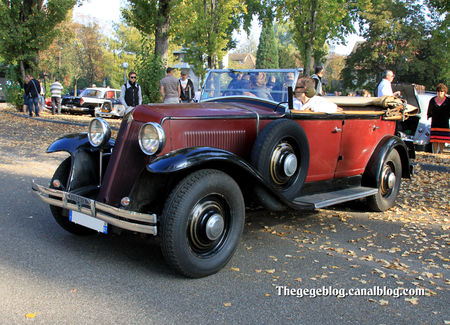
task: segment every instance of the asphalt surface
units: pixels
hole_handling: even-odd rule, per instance
[[[296,212],[272,213],[262,210],[247,211],[245,230],[237,251],[228,265],[215,275],[200,279],[186,279],[175,274],[165,264],[158,245],[158,240],[135,235],[78,237],[63,230],[53,219],[48,207],[31,192],[31,179],[47,184],[59,162],[64,158],[63,154],[45,155],[43,146],[30,146],[28,137],[15,134],[20,126],[12,130],[0,120],[0,276],[0,324],[322,324],[449,324],[450,281],[449,260],[449,206],[433,210],[433,206],[418,211],[403,204],[386,213],[367,213],[363,204],[355,203],[307,213]],[[399,288],[424,288],[426,295],[394,297],[389,295],[340,297],[334,296],[300,297],[301,289],[331,288],[335,290],[369,289],[375,286],[387,290]],[[51,143],[46,133],[33,141]],[[12,134],[16,135],[17,145],[7,146]],[[30,125],[29,119],[23,119],[23,129]],[[34,127],[43,122],[32,121]],[[66,130],[53,131],[64,135]]]

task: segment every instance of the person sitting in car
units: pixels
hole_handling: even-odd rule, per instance
[[[295,97],[294,102],[294,109],[301,110],[307,110],[315,112],[334,113],[343,111],[342,109],[337,107],[337,105],[333,103],[322,97],[316,95],[316,91],[314,87],[314,81],[311,77],[305,76],[298,79],[294,93]]]
[[[258,97],[259,98],[273,100],[269,90],[266,87],[267,80],[266,78],[266,74],[263,72],[259,72],[256,74],[254,74],[250,76],[250,92],[246,91],[243,92],[243,95],[250,96]]]

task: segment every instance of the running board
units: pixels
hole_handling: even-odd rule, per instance
[[[375,188],[358,186],[359,187],[354,187],[330,192],[301,196],[294,199],[294,203],[299,204],[310,204],[314,205],[314,208],[317,209],[341,203],[358,199],[373,195],[377,193],[378,189]]]

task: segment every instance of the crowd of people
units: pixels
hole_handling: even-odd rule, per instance
[[[231,80],[224,95],[239,95],[250,96],[277,101],[286,101],[287,87],[292,85],[295,77],[293,73],[287,73],[283,82],[278,82],[273,74],[268,77],[263,71],[252,74],[230,73]],[[297,79],[294,91],[294,109],[330,113],[339,112],[341,108],[326,99],[322,79],[324,72],[323,66],[316,66],[313,76],[303,76]],[[450,142],[450,129],[449,125],[450,113],[450,100],[447,96],[448,88],[441,83],[436,86],[436,96],[430,100],[427,115],[431,122],[431,131],[430,140],[434,154],[442,151],[446,142]],[[193,101],[195,96],[194,84],[186,72],[182,70],[180,79],[174,76],[175,68],[170,67],[166,68],[166,76],[160,80],[160,92],[164,103],[189,103]],[[34,78],[32,74],[28,74],[25,79],[24,88],[24,100],[23,113],[28,106],[29,116],[38,116],[44,107],[44,90],[40,81]],[[126,112],[136,106],[142,104],[142,88],[137,82],[137,72],[131,71],[128,75],[128,81],[122,85],[120,100]],[[401,91],[392,92],[392,83],[395,76],[393,70],[385,70],[375,92],[377,97],[388,96],[401,97]],[[52,106],[52,114],[61,114],[61,95],[64,88],[56,78],[50,87]],[[361,92],[350,93],[351,96],[371,97],[371,93],[365,89]]]

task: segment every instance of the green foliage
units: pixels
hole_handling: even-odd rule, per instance
[[[431,89],[439,82],[449,82],[449,67],[447,62],[448,54],[448,41],[449,31],[448,20],[440,15],[433,15],[426,19],[427,8],[414,2],[410,2],[395,0],[378,0],[375,4],[368,6],[366,10],[361,13],[361,26],[363,26],[363,35],[367,41],[359,45],[356,49],[347,59],[345,67],[342,73],[345,88],[354,89],[364,87],[373,90],[381,78],[382,71],[389,68],[395,72],[397,82],[408,82],[422,84]]]
[[[158,55],[153,53],[153,48],[149,39],[144,37],[141,42],[141,47],[137,55],[137,72],[140,86],[142,87],[143,103],[152,103],[161,102],[160,85],[160,80],[165,76],[165,67],[167,62]]]
[[[171,31],[171,13],[174,6],[178,4],[181,0],[128,0],[128,7],[122,10],[122,14],[126,22],[130,25],[135,27],[142,33],[149,36],[154,36],[154,53],[158,55],[164,60],[168,58],[169,35]],[[181,25],[184,22],[180,22]]]
[[[293,41],[289,26],[289,22],[281,23],[279,22],[274,24],[275,37],[278,49],[279,68],[284,69],[298,68],[302,66],[300,54],[295,45]]]
[[[37,61],[38,52],[45,49],[49,46],[56,35],[55,26],[63,20],[66,16],[68,11],[73,7],[76,2],[75,0],[51,0],[45,1],[41,0],[31,1],[10,0],[10,1],[0,1],[0,35],[4,35],[0,40],[0,54],[8,64],[13,64],[18,63],[21,71],[22,78],[24,78],[26,69],[36,69]]]
[[[16,80],[20,80],[20,76],[19,76],[17,67],[11,65],[7,71],[6,76],[7,81],[4,86],[3,90],[5,97],[5,101],[9,103],[14,106],[17,110],[21,112],[24,102],[23,96],[24,94],[24,89],[20,83]]]
[[[191,0],[181,3],[177,9],[177,17],[185,24],[176,30],[176,39],[177,43],[185,47],[186,53],[185,60],[194,66],[194,70],[198,75],[203,76],[205,72],[205,66],[212,69],[218,67],[227,50],[234,47],[234,43],[231,42],[233,30],[239,27],[239,23],[241,15],[246,10],[244,4],[238,0]]]
[[[274,32],[273,25],[272,21],[268,19],[263,19],[263,25],[256,57],[256,68],[261,69],[279,69],[279,62],[277,45]]]
[[[286,19],[292,23],[291,30],[294,40],[301,54],[304,64],[305,74],[309,74],[312,64],[312,58],[315,50],[317,56],[327,40],[336,39],[344,39],[345,36],[354,31],[353,23],[357,17],[357,9],[365,5],[366,0],[353,1],[341,0],[330,0],[326,1],[312,0],[287,0],[285,1],[279,1],[277,10],[279,19]]]

